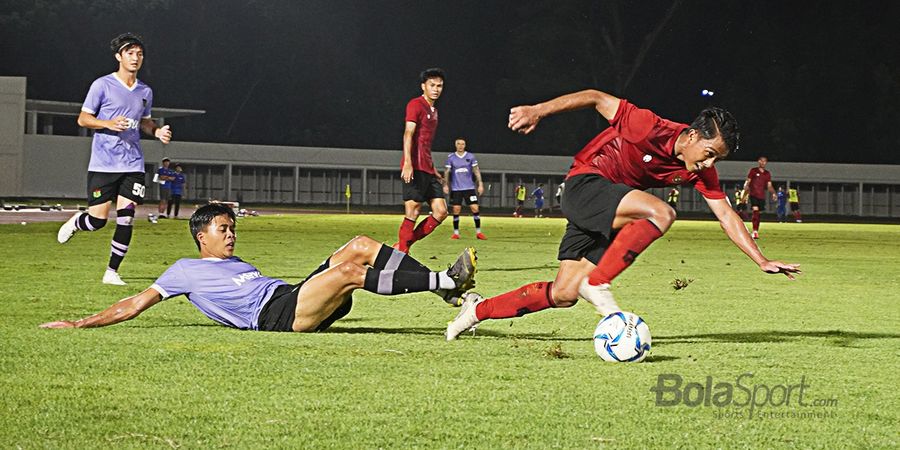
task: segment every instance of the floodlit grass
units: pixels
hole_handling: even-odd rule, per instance
[[[590,336],[598,319],[586,304],[482,325],[475,335],[444,343],[444,326],[457,312],[430,293],[385,298],[359,291],[351,314],[322,334],[242,332],[214,325],[182,297],[163,302],[132,321],[106,328],[85,330],[38,330],[40,322],[83,317],[146,287],[175,259],[197,255],[185,221],[163,221],[155,227],[141,220],[121,272],[129,287],[101,286],[112,228],[77,235],[65,246],[55,243],[56,223],[0,226],[0,318],[0,448],[169,447],[513,448],[700,447],[897,447],[900,418],[897,382],[900,329],[900,227],[888,225],[763,224],[761,245],[768,256],[801,263],[805,273],[796,281],[762,273],[730,243],[714,222],[679,222],[618,279],[615,289],[620,305],[643,316],[654,336],[651,356],[641,364],[608,364],[594,356]],[[463,241],[449,241],[449,222],[413,248],[413,255],[432,268],[446,267],[466,244],[479,248],[478,292],[493,296],[529,282],[554,278],[556,248],[564,227],[559,219],[484,218],[488,241],[474,241],[470,218],[463,217]],[[400,216],[307,215],[240,219],[238,253],[270,276],[298,282],[341,244],[360,232],[392,244]],[[802,407],[794,389],[789,405],[749,408],[705,406],[656,406],[653,388],[661,374],[679,374],[693,401],[707,381],[734,384],[743,373],[741,386],[782,397],[781,385],[806,384]],[[734,402],[744,402],[745,392],[734,386]],[[673,289],[674,280],[694,280],[681,290]],[[818,400],[835,400],[828,406],[812,406]]]

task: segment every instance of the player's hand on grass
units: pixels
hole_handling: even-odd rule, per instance
[[[172,135],[169,124],[164,126],[156,129],[153,135],[158,139],[164,144],[168,144],[170,142]],[[169,179],[174,179],[173,177]]]
[[[50,322],[39,325],[40,328],[56,329],[59,328],[75,328],[76,326],[74,322],[70,321],[53,321],[55,322]]]
[[[129,126],[129,121],[126,117],[122,116],[118,116],[114,118],[106,121],[106,128],[112,131],[120,132],[126,130]]]
[[[541,118],[537,108],[534,106],[519,106],[511,109],[510,112],[508,126],[511,130],[524,134],[528,134],[535,129]]]
[[[404,165],[401,171],[401,179],[406,183],[410,183],[413,178],[413,171],[411,162]]]
[[[781,273],[785,274],[790,280],[794,280],[795,278],[794,274],[801,274],[802,272],[799,268],[799,264],[789,264],[778,261],[768,261],[760,265],[761,270],[765,271],[765,272],[774,274]]]

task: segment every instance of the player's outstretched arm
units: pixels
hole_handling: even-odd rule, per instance
[[[128,119],[122,115],[109,120],[103,120],[99,119],[94,115],[81,110],[77,119],[77,124],[82,127],[90,129],[108,129],[112,131],[119,132],[126,130],[129,125]]]
[[[749,234],[741,219],[731,208],[725,199],[705,199],[718,219],[723,229],[730,240],[758,265],[760,269],[768,273],[783,273],[791,280],[795,279],[795,274],[800,274],[799,264],[789,264],[773,260],[768,260],[762,253]]]
[[[526,134],[534,130],[541,118],[559,113],[593,107],[605,118],[609,121],[613,119],[620,103],[620,99],[614,96],[598,90],[586,90],[564,95],[548,101],[534,105],[527,105],[514,107],[510,111],[508,126],[511,130]]]
[[[144,311],[162,300],[160,293],[150,287],[139,294],[123,299],[97,314],[81,319],[74,321],[58,321],[45,323],[40,325],[41,328],[85,328],[106,326],[132,319],[140,314]]]

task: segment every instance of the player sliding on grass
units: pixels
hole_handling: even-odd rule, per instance
[[[638,255],[667,231],[675,219],[675,211],[662,200],[642,191],[647,188],[691,184],[703,195],[728,237],[766,273],[783,273],[792,280],[799,271],[798,265],[766,259],[753,241],[738,215],[731,209],[721,188],[714,163],[738,148],[739,134],[737,124],[731,114],[720,108],[705,108],[690,126],[662,119],[649,110],[637,108],[627,101],[596,90],[587,90],[562,96],[541,104],[511,108],[508,127],[523,134],[531,133],[542,118],[558,113],[591,107],[610,122],[611,127],[600,133],[577,154],[565,181],[566,187],[561,206],[568,223],[559,250],[560,267],[554,282],[536,282],[487,300],[475,293],[466,293],[460,313],[448,327],[446,336],[449,341],[484,320],[516,317],[553,307],[572,307],[581,297],[593,304],[599,313],[605,315],[620,310],[610,291],[610,282],[633,262]]]
[[[447,299],[459,297],[462,291],[474,285],[475,249],[466,248],[451,269],[434,273],[409,256],[364,236],[355,237],[336,251],[301,283],[294,285],[264,276],[253,266],[234,256],[236,217],[231,208],[221,204],[208,204],[198,209],[191,217],[190,230],[200,251],[200,259],[183,258],[176,262],[146,290],[134,296],[123,299],[97,314],[80,320],[44,323],[43,328],[81,328],[105,326],[131,319],[164,299],[184,295],[204,314],[220,324],[239,329],[306,332],[323,330],[350,312],[352,304],[352,291],[359,289],[384,295],[431,291]]]

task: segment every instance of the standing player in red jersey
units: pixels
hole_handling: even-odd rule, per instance
[[[777,200],[776,192],[771,181],[771,173],[765,169],[768,160],[766,156],[760,156],[757,161],[759,167],[751,168],[749,172],[744,184],[744,196],[749,195],[749,199],[752,210],[752,239],[759,239],[759,231],[761,209],[766,207],[766,198],[765,194],[766,190],[770,193],[773,201]]]
[[[447,216],[448,211],[443,191],[443,179],[435,169],[431,153],[431,147],[438,123],[438,112],[434,105],[441,95],[445,76],[443,70],[438,68],[424,70],[420,75],[423,94],[409,101],[406,108],[405,127],[403,137],[403,158],[401,164],[401,177],[404,183],[403,194],[405,216],[398,233],[399,242],[393,246],[401,252],[408,253],[412,245],[432,232]],[[432,213],[416,226],[416,221],[420,214],[420,210],[422,202],[428,202]]]
[[[766,273],[784,273],[791,280],[800,266],[767,259],[753,241],[740,218],[731,208],[719,183],[715,162],[738,148],[738,126],[731,114],[721,108],[707,108],[689,125],[668,121],[645,109],[640,109],[623,99],[595,90],[587,90],[562,96],[541,104],[511,108],[508,127],[525,135],[533,131],[542,118],[558,113],[591,107],[610,122],[611,127],[600,133],[578,153],[565,181],[566,190],[562,200],[562,210],[567,219],[567,227],[559,248],[560,267],[554,282],[536,282],[486,300],[474,292],[465,293],[461,312],[447,327],[446,338],[450,340],[484,320],[516,317],[553,307],[572,307],[581,297],[593,304],[599,313],[605,315],[620,310],[610,291],[611,281],[629,266],[641,252],[667,231],[675,219],[675,211],[661,199],[642,190],[647,188],[691,184],[703,195],[728,237]]]

